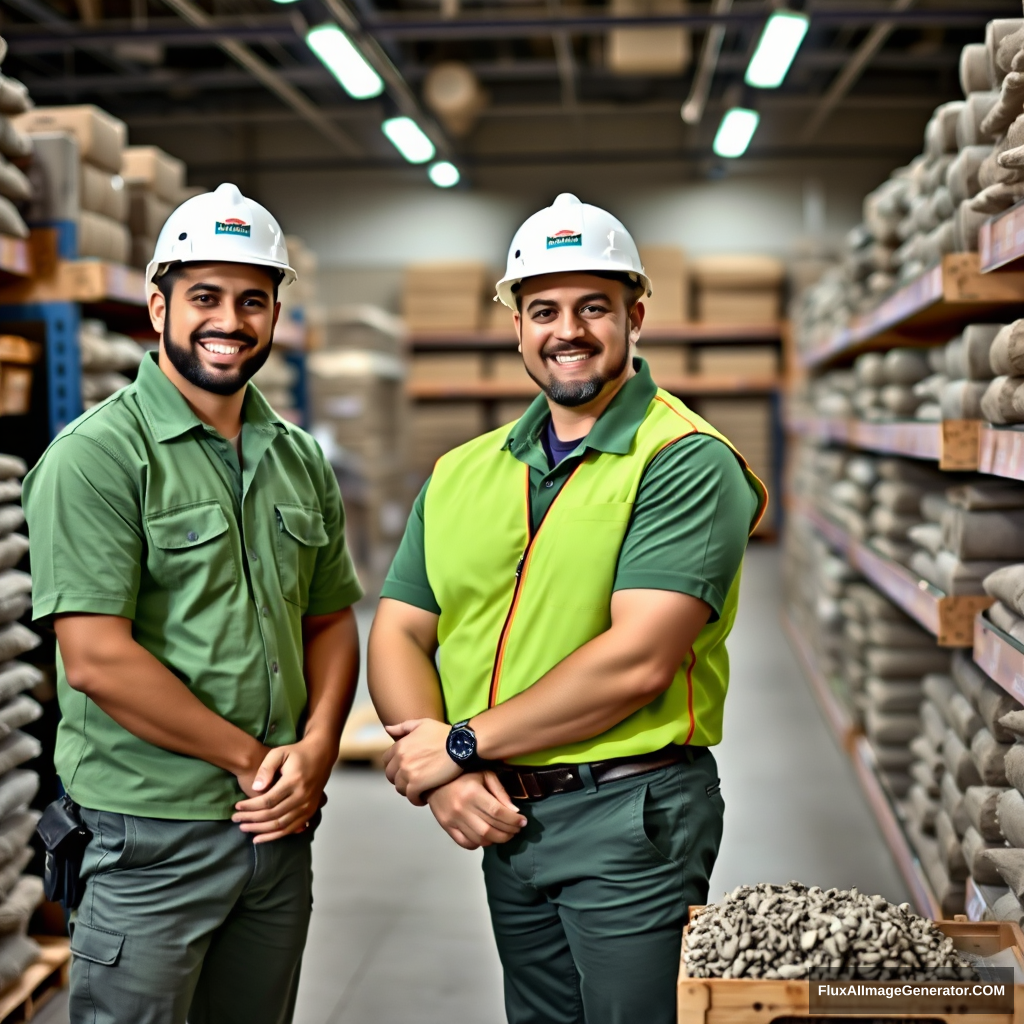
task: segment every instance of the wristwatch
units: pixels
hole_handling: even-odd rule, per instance
[[[467,772],[476,772],[485,770],[486,762],[477,755],[477,740],[475,732],[468,724],[468,719],[453,725],[449,733],[446,743],[447,752],[454,762]]]

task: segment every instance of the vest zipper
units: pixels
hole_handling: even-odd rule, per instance
[[[488,707],[494,707],[497,702],[498,689],[507,636],[516,612],[521,587],[532,546],[551,509],[568,485],[573,477],[585,460],[581,460],[572,472],[546,510],[534,531],[532,524],[532,504],[529,480],[529,468],[527,468],[527,515],[529,534],[527,545],[517,564],[515,572],[515,583],[510,606],[500,633],[493,664],[489,696]]]

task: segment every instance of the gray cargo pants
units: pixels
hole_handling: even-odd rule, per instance
[[[311,909],[311,833],[302,833],[257,846],[232,821],[183,821],[146,818],[82,809],[83,818],[92,835],[84,856],[85,897],[72,917],[71,1024],[258,1024],[286,1024],[291,1021]]]

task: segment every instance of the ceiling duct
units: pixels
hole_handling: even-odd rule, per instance
[[[434,66],[426,75],[423,86],[423,97],[426,104],[453,137],[464,137],[472,130],[481,111],[488,105],[488,95],[481,87],[474,72],[466,64],[456,61],[447,61]]]
[[[608,69],[616,74],[627,76],[673,76],[682,74],[689,66],[691,59],[691,33],[686,27],[669,25],[650,28],[628,28],[612,29],[607,35],[606,60]],[[686,13],[685,0],[611,0],[611,14],[620,17],[664,16]]]

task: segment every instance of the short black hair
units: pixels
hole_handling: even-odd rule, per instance
[[[180,261],[172,264],[167,269],[155,282],[158,289],[164,297],[166,302],[170,303],[172,293],[175,285],[181,278],[187,264]],[[284,271],[275,268],[252,264],[252,265],[265,272],[273,283],[273,302],[277,304],[279,287],[284,277]]]
[[[594,277],[607,280],[620,281],[632,294],[627,304],[630,309],[645,295],[646,288],[640,279],[626,272],[591,270],[578,271]],[[515,296],[517,311],[521,312],[521,297],[520,292],[522,281],[512,285],[512,291]]]

